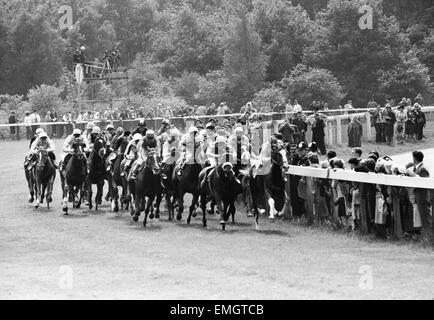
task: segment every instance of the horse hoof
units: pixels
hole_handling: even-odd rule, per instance
[[[203,223],[203,227],[206,228],[207,227],[207,223]]]
[[[253,217],[253,215],[250,211],[247,215],[247,217]]]
[[[273,218],[269,218],[270,223],[271,222],[274,222],[276,220]]]
[[[34,202],[34,198],[32,197],[28,199],[29,204],[30,203],[33,203]]]
[[[146,228],[146,222],[144,220],[143,225],[143,227]]]
[[[110,198],[109,196],[106,196],[105,199],[107,202],[111,199]]]
[[[189,217],[187,220],[187,224],[190,224],[191,220]]]
[[[119,207],[115,207],[114,210],[115,213],[118,213],[119,211]]]
[[[68,208],[62,208],[62,211],[67,214],[68,210]]]
[[[179,221],[182,219],[182,215],[181,214],[177,214],[176,219],[177,217],[178,222]]]
[[[153,213],[152,212],[149,216],[149,217],[151,220],[155,218],[153,217],[155,217]]]
[[[133,216],[133,218],[132,218],[134,222],[138,222],[139,218],[138,216]]]
[[[158,219],[160,218],[160,215],[159,214],[155,214],[155,218]]]

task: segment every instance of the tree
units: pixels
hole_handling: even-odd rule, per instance
[[[271,108],[275,107],[277,105],[284,105],[285,103],[285,94],[284,90],[280,87],[274,84],[272,84],[265,88],[254,94],[254,99],[255,105],[256,105],[260,107],[264,106],[268,106]]]
[[[53,84],[61,74],[62,70],[61,60],[62,54],[61,42],[55,30],[52,29],[42,15],[38,13],[31,15],[27,13],[23,12],[17,18],[8,35],[9,51],[3,65],[7,67],[5,71],[9,76],[9,81],[5,84],[7,92],[14,94],[25,94],[29,88],[35,85],[46,84]]]
[[[420,62],[413,50],[408,53],[403,55],[400,63],[395,66],[394,68],[387,71],[379,70],[379,79],[380,85],[379,90],[384,98],[398,98],[405,97],[413,99],[420,93],[424,96],[433,94],[433,85],[430,81],[429,71],[427,67]]]
[[[301,64],[294,68],[289,75],[282,79],[281,83],[285,90],[286,97],[293,100],[297,99],[300,104],[305,106],[309,105],[312,101],[323,101],[328,103],[332,107],[338,105],[344,96],[344,92],[342,87],[330,71],[323,69],[311,68]]]
[[[246,15],[244,15],[238,18],[234,18],[231,35],[228,42],[224,55],[224,69],[228,82],[228,89],[230,96],[230,102],[240,107],[250,100],[255,92],[261,87],[265,76],[267,65],[267,56],[261,51],[261,40],[259,35],[253,28]]]
[[[38,110],[39,113],[44,114],[48,111],[52,111],[54,110],[59,112],[62,105],[62,102],[60,98],[60,94],[62,91],[62,89],[57,87],[43,84],[43,85],[30,89],[28,93],[28,97],[30,105],[33,109]]]
[[[252,22],[254,20],[255,30],[260,34],[264,47],[264,53],[269,56],[269,61],[266,78],[266,82],[280,81],[284,73],[294,68],[297,64],[301,63],[304,49],[309,43],[313,37],[311,33],[312,29],[312,22],[306,12],[299,6],[294,8],[290,2],[282,0],[253,0]]]
[[[337,78],[356,105],[366,105],[367,100],[373,95],[377,94],[379,84],[377,71],[382,70],[386,71],[391,69],[400,62],[402,54],[409,45],[408,39],[404,33],[400,32],[400,27],[396,18],[385,16],[382,11],[381,2],[375,1],[369,2],[373,9],[373,19],[374,25],[372,30],[366,29],[362,30],[359,26],[359,20],[361,16],[359,9],[366,2],[361,0],[350,1],[346,0],[331,0],[324,12],[318,13],[314,41],[305,51],[303,63],[307,65],[330,70]]]

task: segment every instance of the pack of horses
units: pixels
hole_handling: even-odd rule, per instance
[[[276,216],[282,216],[287,199],[287,184],[284,175],[282,154],[275,147],[271,149],[271,166],[266,174],[256,175],[254,167],[238,164],[210,167],[199,163],[187,163],[183,165],[182,174],[178,174],[180,164],[162,164],[158,151],[150,149],[145,164],[139,169],[136,180],[127,181],[128,172],[123,174],[123,165],[124,153],[129,141],[125,138],[120,143],[119,153],[113,153],[101,137],[94,141],[92,151],[84,153],[84,145],[75,143],[66,165],[59,164],[59,172],[62,190],[62,211],[67,216],[70,202],[73,209],[79,209],[84,201],[90,210],[98,210],[103,200],[103,188],[107,180],[108,190],[105,200],[110,201],[112,211],[117,212],[125,210],[129,211],[133,221],[137,222],[144,212],[143,226],[146,227],[148,219],[160,218],[160,207],[163,197],[166,203],[169,221],[177,220],[182,220],[185,194],[191,194],[192,198],[186,222],[190,224],[192,218],[197,216],[198,208],[202,213],[202,226],[207,227],[207,214],[215,214],[215,207],[219,216],[219,222],[223,231],[229,218],[235,223],[236,202],[243,202],[249,215],[254,217],[256,229],[259,230],[259,216],[267,211],[272,222]],[[55,166],[45,150],[39,150],[36,163],[30,172],[26,167],[25,172],[30,194],[29,201],[37,208],[42,204],[45,197],[48,209],[52,200],[52,194],[56,173]],[[96,185],[96,193],[94,197],[92,189]]]

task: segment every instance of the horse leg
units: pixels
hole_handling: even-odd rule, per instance
[[[62,196],[63,200],[62,209],[64,213],[64,215],[68,215],[68,200],[69,186],[65,183],[63,186],[63,194]]]
[[[166,192],[165,196],[165,200],[167,205],[169,217],[168,216],[168,221],[172,221],[173,217],[173,205],[171,199],[171,194],[168,192]]]
[[[275,201],[274,199],[270,197],[268,200],[268,204],[270,208],[269,218],[270,222],[274,222],[275,215],[277,214],[277,210],[275,208]]]
[[[37,209],[38,209],[40,205],[41,191],[41,184],[38,177],[36,177],[36,201],[34,206],[36,210]]]
[[[145,213],[147,216],[149,213],[149,217],[151,220],[154,219],[155,216],[153,210],[154,210],[153,207],[155,196],[155,195],[148,197],[148,203],[146,208]]]
[[[139,220],[139,217],[141,213],[143,210],[144,205],[143,202],[147,203],[146,202],[145,198],[141,199],[141,198],[138,194],[136,197],[135,195],[134,208],[135,206],[134,210],[133,221],[136,222]]]
[[[182,214],[184,209],[184,204],[183,200],[184,196],[184,194],[183,192],[179,194],[178,201],[178,206],[179,204],[178,210],[177,219],[179,222],[182,218]]]
[[[252,205],[253,208],[252,208],[254,216],[255,224],[255,228],[258,232],[260,230],[258,222],[259,216],[259,212],[257,204],[255,200],[253,200]]]
[[[200,198],[200,204],[202,212],[203,217],[202,221],[203,223],[203,227],[207,227],[206,212],[207,196],[206,192],[202,192]]]
[[[197,215],[196,210],[197,204],[198,206],[199,195],[200,194],[196,193],[194,195],[193,193],[193,198],[189,210],[190,208],[190,215],[192,215],[194,217],[198,216]]]
[[[232,223],[235,224],[235,216],[236,210],[234,202],[231,202],[229,206],[229,213],[232,217]]]
[[[93,184],[89,183],[87,189],[88,189],[87,192],[88,205],[90,210],[93,208],[92,199],[92,185]]]
[[[157,193],[156,198],[156,211],[155,215],[156,219],[159,219],[160,217],[160,207],[162,199],[162,195],[159,191],[159,193]]]
[[[222,226],[222,230],[225,230],[225,224],[226,224],[224,211],[222,205],[222,201],[221,196],[217,193],[214,195],[216,204],[220,215],[220,225]]]
[[[41,189],[41,193],[40,204],[44,204],[43,203],[44,200],[47,187],[46,184],[42,184]]]

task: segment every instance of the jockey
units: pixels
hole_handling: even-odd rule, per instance
[[[139,133],[143,136],[145,136],[147,130],[146,124],[144,119],[140,119],[139,122],[138,127],[134,130],[132,134],[135,135],[133,134]]]
[[[96,126],[94,126],[89,136],[88,135],[89,146],[90,144],[90,149],[92,149],[94,143],[97,138],[101,138],[106,142],[105,138],[102,133],[100,127]]]
[[[145,137],[141,139],[137,146],[138,150],[138,159],[134,163],[131,172],[130,180],[136,180],[137,174],[144,163],[146,162],[149,150],[154,148],[159,155],[161,149],[159,141],[155,138],[155,132],[152,130],[147,130]]]
[[[271,154],[272,148],[277,148],[278,152],[281,153],[283,160],[283,168],[286,170],[289,166],[288,160],[287,159],[286,150],[282,141],[280,141],[274,137],[272,137],[269,141],[265,142],[262,146],[258,161],[255,166],[258,167],[271,164]]]
[[[44,130],[42,128],[38,128],[37,130],[36,128],[35,134],[31,139],[30,141],[29,148],[30,149],[33,143]]]
[[[170,123],[168,119],[163,119],[162,121],[162,125],[159,130],[157,130],[156,134],[157,136],[161,136],[164,133],[169,133],[169,132],[171,128]]]
[[[61,158],[62,167],[61,170],[63,171],[66,167],[66,165],[68,161],[72,155],[70,154],[74,151],[73,148],[73,144],[76,143],[81,143],[83,147],[83,151],[85,152],[89,152],[89,143],[87,139],[82,133],[83,132],[79,129],[74,129],[72,135],[68,136],[64,142],[63,147]]]
[[[248,165],[250,161],[249,145],[249,141],[248,137],[244,133],[244,129],[239,126],[235,128],[234,132],[228,139],[228,145],[233,152],[235,153],[237,164],[243,165]]]
[[[133,139],[129,143],[125,151],[123,163],[122,165],[124,168],[122,171],[121,176],[124,176],[125,174],[131,166],[131,164],[137,160],[139,156],[138,151],[138,145],[142,138],[143,138],[141,134],[137,133],[133,135]]]
[[[203,139],[203,147],[205,154],[207,150],[213,143],[214,143],[218,135],[217,134],[215,130],[215,125],[211,122],[209,122],[206,126],[206,132],[202,139]]]
[[[86,132],[84,134],[88,141],[90,141],[90,136],[94,127],[95,127],[95,124],[92,122],[88,122],[86,126]]]
[[[107,125],[104,133],[107,143],[108,146],[110,146],[112,140],[115,134],[115,128],[112,124],[108,124],[110,125]]]
[[[167,178],[166,174],[169,170],[167,169],[171,166],[174,166],[181,156],[180,151],[180,131],[175,128],[170,131],[168,140],[164,142],[162,149],[163,158],[162,162],[163,172],[162,179]]]
[[[115,133],[110,142],[111,147],[113,152],[117,153],[119,148],[120,148],[120,142],[123,140],[120,138],[124,137],[124,133],[125,133],[124,129],[122,127],[118,127],[120,128],[117,128]]]
[[[227,161],[226,156],[228,153],[232,153],[232,151],[227,144],[227,139],[223,136],[217,136],[216,140],[215,140],[207,150],[206,155],[207,159],[212,167],[216,167],[217,165],[222,164]]]
[[[199,154],[201,154],[201,140],[198,134],[199,131],[197,127],[193,126],[189,128],[188,134],[183,136],[180,143],[181,147],[181,157],[177,162],[181,164],[177,173],[179,177],[182,175],[182,171],[186,163],[194,163],[196,159],[196,155],[199,148]]]
[[[30,162],[28,168],[29,172],[31,170],[34,164],[35,156],[38,152],[38,151],[42,149],[48,152],[49,157],[51,158],[55,167],[58,168],[57,164],[55,161],[55,157],[54,153],[55,149],[55,146],[53,142],[48,136],[46,132],[43,132],[39,134],[39,135],[33,143],[29,151],[31,155],[30,158]]]

